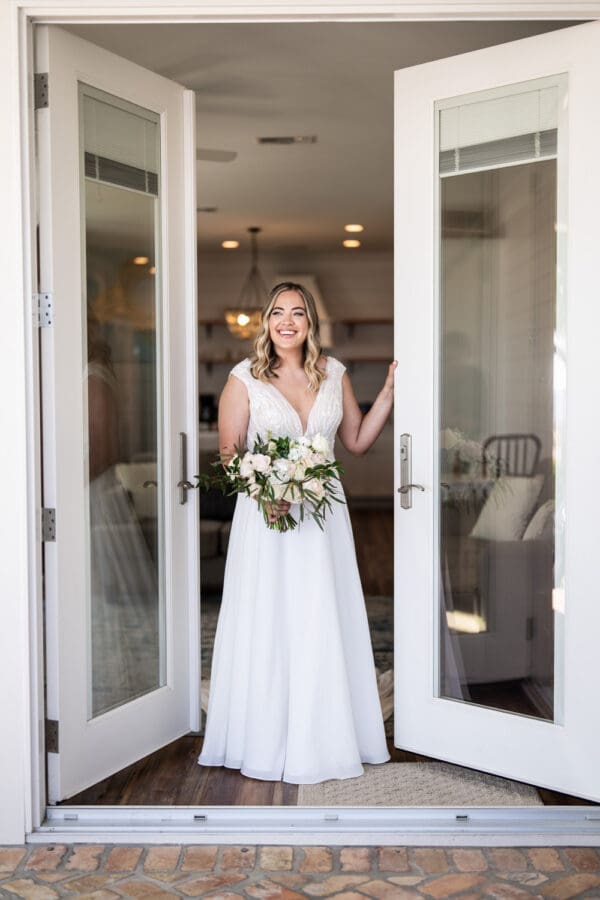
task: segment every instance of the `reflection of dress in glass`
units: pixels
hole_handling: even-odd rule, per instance
[[[289,533],[268,530],[253,500],[239,494],[231,530],[222,601],[215,639],[206,730],[199,764],[239,768],[245,776],[303,784],[362,775],[364,762],[381,764],[390,758],[386,742],[367,618],[347,505],[335,503],[322,532],[311,518]],[[302,436],[299,416],[274,385],[253,379],[247,359],[231,370],[247,387],[250,405],[247,445],[251,447],[258,434]],[[332,445],[342,417],[342,379],[344,365],[328,357],[326,374],[308,418],[307,434],[322,433]],[[290,509],[297,519],[297,504]]]
[[[89,498],[92,666],[93,670],[91,707],[94,715],[156,687],[158,682],[157,619],[157,582],[154,564],[128,493],[116,473],[118,454],[116,379],[110,366],[91,360],[86,369],[89,410]]]

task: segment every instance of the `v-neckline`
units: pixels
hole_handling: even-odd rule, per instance
[[[269,380],[268,384],[283,400],[295,415],[300,425],[302,437],[307,436],[312,415],[319,398],[321,392],[322,384],[320,385],[308,415],[307,419],[306,428],[304,428],[301,417],[298,411],[281,391]],[[326,362],[324,372],[327,376],[329,365],[328,361],[329,357],[325,357]]]

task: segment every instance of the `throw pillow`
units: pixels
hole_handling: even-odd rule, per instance
[[[497,541],[508,541],[521,540],[541,491],[544,479],[543,474],[530,477],[516,476],[500,476],[495,482],[477,520],[471,532],[471,537]]]
[[[555,503],[554,499],[550,499],[540,506],[534,514],[523,535],[523,540],[548,539],[552,539],[554,532],[554,523]]]

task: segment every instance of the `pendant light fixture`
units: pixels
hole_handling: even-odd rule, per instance
[[[240,340],[254,338],[260,329],[261,312],[268,298],[268,292],[264,281],[258,267],[258,259],[257,236],[261,231],[261,227],[253,226],[248,229],[251,241],[251,268],[243,285],[236,306],[225,309],[225,321],[230,332]]]

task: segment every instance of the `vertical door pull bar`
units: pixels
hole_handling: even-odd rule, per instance
[[[415,489],[422,491],[426,490],[423,486],[419,484],[412,483],[412,439],[411,435],[407,433],[402,433],[400,440],[400,486],[397,491],[401,494],[401,509],[410,509],[412,506],[412,490]]]
[[[182,506],[187,503],[187,492],[195,487],[187,480],[187,435],[183,432],[179,432],[180,444],[180,479],[177,485],[179,492],[179,502]]]

